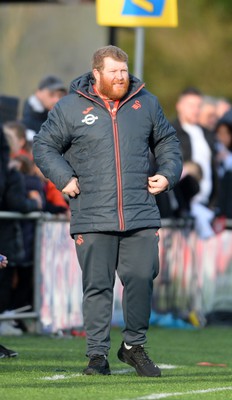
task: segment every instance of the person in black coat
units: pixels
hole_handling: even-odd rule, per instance
[[[35,91],[25,102],[23,108],[23,114],[22,121],[27,128],[35,134],[39,132],[42,123],[46,121],[49,112],[60,98],[67,94],[67,90],[62,80],[54,75],[50,75],[45,77],[39,82],[38,87]]]
[[[13,357],[17,356],[19,354],[16,351],[9,349],[0,344],[0,359],[4,358]],[[0,255],[0,269],[8,267],[7,266],[8,262],[7,257],[1,254]]]
[[[215,158],[215,145],[216,141],[213,133],[203,128],[198,124],[200,111],[202,102],[202,94],[197,88],[186,88],[180,95],[177,101],[176,107],[177,113],[177,119],[171,123],[176,130],[180,144],[184,162],[191,161],[198,163],[202,171],[202,178],[199,183],[200,187],[198,193],[191,199],[191,214],[194,218],[195,222],[195,228],[199,236],[204,240],[215,235],[212,225],[215,215],[218,192],[218,185]]]
[[[6,177],[7,167],[8,169],[9,155],[9,147],[6,139],[1,127],[0,128],[0,202],[4,191]]]
[[[199,141],[198,143],[199,153],[198,159],[194,158],[198,156],[194,152],[194,140],[198,140],[198,138],[194,139],[194,136],[189,133],[189,129],[192,127],[197,127],[202,134],[202,139],[208,148],[209,162],[209,169],[211,173],[211,189],[208,194],[204,199],[204,203],[206,206],[210,206],[214,204],[217,196],[217,178],[215,158],[215,135],[210,131],[202,127],[198,124],[200,109],[202,101],[202,94],[198,89],[192,88],[188,88],[181,93],[177,102],[177,118],[172,122],[172,126],[176,129],[178,139],[179,139],[184,162],[189,161],[194,161],[200,164],[204,173],[205,168],[201,164],[200,154],[201,148]]]
[[[232,218],[232,159],[232,109],[226,113],[219,120],[216,127],[217,147],[217,162],[219,181],[219,187],[218,206],[220,214],[225,216],[227,218]]]
[[[1,142],[0,153],[1,166],[0,173],[1,190],[0,197],[0,211],[10,212],[12,211],[26,213],[41,210],[41,205],[37,198],[28,198],[26,194],[25,182],[21,173],[14,168],[10,169],[9,166],[9,148],[5,140],[2,128],[0,126],[0,144]],[[4,218],[5,219],[1,219],[0,228],[0,253],[4,253],[8,260],[9,267],[0,270],[0,314],[9,308],[11,302],[12,282],[13,273],[14,269],[23,258],[24,256],[24,249],[22,243],[22,234],[19,222],[17,220]]]

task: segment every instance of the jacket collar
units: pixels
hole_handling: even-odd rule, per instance
[[[91,97],[94,99],[98,98],[97,94],[96,93],[93,88],[94,80],[91,72],[89,72],[75,79],[71,82],[70,89],[70,93],[74,93],[83,94],[84,96]],[[139,91],[146,85],[137,78],[130,74],[129,76],[130,82],[129,88],[127,93],[125,97],[120,101],[124,103],[127,99],[131,97]]]

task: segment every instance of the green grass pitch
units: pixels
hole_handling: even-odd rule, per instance
[[[120,329],[112,328],[111,334],[112,344],[109,359],[112,372],[112,376],[83,376],[81,373],[88,360],[85,356],[85,339],[80,337],[70,338],[55,338],[25,334],[21,337],[0,337],[0,343],[19,352],[19,356],[14,359],[0,359],[0,400],[92,400],[127,400],[131,399],[142,400],[170,399],[197,400],[227,400],[232,399],[232,327],[210,327],[199,330],[179,330],[151,327],[148,333],[148,342],[146,347],[152,359],[162,368],[162,378],[146,378],[138,377],[133,369],[119,361],[116,355],[122,339]],[[206,362],[213,364],[209,366],[201,366],[196,364]]]

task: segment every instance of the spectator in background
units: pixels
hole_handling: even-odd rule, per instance
[[[232,109],[224,114],[222,118],[218,122],[216,127],[217,147],[217,167],[219,178],[219,200],[218,202],[219,212],[223,215],[228,218],[232,218]]]
[[[227,99],[225,98],[218,98],[216,103],[216,107],[217,119],[218,121],[224,114],[230,110],[231,110],[232,106],[231,102]]]
[[[65,85],[61,79],[54,75],[50,75],[43,78],[39,83],[38,87],[35,92],[25,102],[23,108],[22,117],[22,121],[25,125],[27,129],[27,136],[28,140],[32,141],[34,134],[38,133],[42,124],[47,119],[48,113],[54,106],[63,96],[67,94],[67,89]]]
[[[26,132],[27,142],[32,143],[33,136],[38,133],[43,122],[45,122],[48,116],[48,113],[61,98],[67,94],[67,89],[63,81],[58,77],[54,75],[50,75],[45,77],[41,80],[35,93],[28,98],[25,103],[23,109],[23,115],[22,120],[27,129]],[[53,183],[45,178],[38,168],[34,164],[34,174],[38,175],[42,181],[44,192],[45,192],[46,202],[44,211],[46,211],[54,214],[61,213],[67,213],[69,216],[69,206],[63,195],[58,191]]]
[[[180,181],[178,183],[174,189],[175,196],[177,200],[178,204],[178,217],[191,217],[191,203],[193,198],[199,193],[200,189],[200,183],[202,179],[202,170],[199,164],[193,161],[185,161],[183,164],[183,169]]]
[[[8,166],[9,160],[9,148],[5,135],[4,135],[0,124],[0,155],[1,153],[0,162],[0,201],[1,203],[1,199],[4,192],[5,184],[7,173]]]
[[[61,192],[57,190],[54,184],[47,180],[45,181],[38,172],[33,160],[31,159],[31,155],[28,157],[27,153],[20,154],[20,151],[14,153],[15,145],[14,136],[15,132],[13,130],[12,135],[6,134],[10,148],[11,159],[10,162],[10,166],[16,168],[21,174],[24,181],[25,191],[27,197],[37,199],[41,210],[52,213],[68,213],[69,207]],[[18,261],[14,268],[13,278],[14,286],[12,289],[10,308],[15,309],[27,306],[33,306],[33,295],[34,281],[33,277],[34,269],[34,251],[35,229],[35,220],[25,219],[18,221],[22,235],[23,256]],[[26,332],[26,327],[22,320],[18,320],[18,326]],[[4,133],[5,129],[6,125],[4,125]]]
[[[156,195],[156,201],[160,212],[161,218],[191,218],[191,202],[194,196],[199,193],[200,187],[200,182],[202,178],[202,171],[200,165],[192,161],[187,161],[183,163],[183,169],[181,177],[179,182],[178,182],[173,190]],[[152,161],[150,166],[152,169]]]
[[[8,349],[2,345],[0,345],[0,359],[12,357],[15,357],[19,354],[13,350]],[[0,269],[7,267],[8,262],[7,257],[1,254],[0,255]],[[0,289],[1,291],[1,287]]]
[[[203,96],[199,114],[198,123],[199,125],[208,130],[213,132],[215,128],[217,121],[217,102],[215,98],[208,96]]]
[[[10,157],[13,158],[18,157],[16,156],[22,155],[28,157],[29,159],[33,159],[32,152],[30,143],[27,139],[26,130],[26,126],[22,123],[18,121],[10,121],[5,123],[4,122],[3,129],[4,129],[4,133],[10,146]]]
[[[16,211],[26,213],[33,211],[37,211],[41,209],[41,201],[38,197],[39,194],[31,193],[30,199],[27,195],[24,178],[21,173],[14,168],[9,168],[9,148],[4,138],[4,134],[2,128],[0,128],[0,143],[4,145],[0,147],[0,160],[5,160],[6,165],[3,166],[0,171],[0,181],[5,182],[1,188],[0,199],[0,211]],[[4,252],[7,257],[9,267],[0,270],[0,313],[10,309],[12,298],[12,282],[14,273],[14,269],[21,261],[24,257],[24,252],[22,232],[19,222],[13,219],[2,219],[0,226],[0,253]],[[12,325],[13,321],[4,321],[0,323],[0,334],[18,334],[22,333],[21,330]]]
[[[4,132],[10,148],[10,159],[11,157],[10,165],[13,166],[23,174],[25,181],[27,191],[29,197],[33,192],[36,196],[36,192],[40,193],[40,197],[43,199],[43,203],[42,210],[48,212],[55,214],[61,213],[65,213],[69,211],[69,206],[63,195],[55,186],[52,182],[45,178],[33,161],[33,157],[31,149],[31,142],[28,141],[26,135],[26,129],[25,125],[18,121],[10,121],[3,125]],[[41,189],[43,194],[41,197]]]
[[[219,159],[220,162],[222,162],[222,167],[224,168],[224,172],[225,171],[229,169],[232,169],[232,162],[230,161],[230,157],[232,150],[232,108],[231,110],[224,114],[222,118],[218,121],[216,128],[216,137],[218,141],[222,146],[220,146],[221,152],[222,150],[221,156]]]
[[[202,174],[202,178],[200,182],[200,190],[193,198],[191,202],[191,213],[195,220],[195,228],[200,237],[205,239],[214,235],[214,231],[211,225],[215,215],[212,209],[215,205],[217,192],[216,180],[217,174],[214,160],[215,148],[215,139],[211,132],[202,127],[198,124],[200,112],[202,104],[202,94],[197,88],[188,88],[180,94],[176,106],[177,118],[172,124],[176,130],[181,146],[184,162],[189,161],[193,161],[201,166]]]
[[[44,210],[53,214],[66,214],[67,217],[70,217],[70,209],[68,199],[68,197],[63,194],[63,193],[59,191],[53,183],[43,175],[39,168],[34,164],[33,167],[34,174],[39,177],[42,183],[46,201],[45,208]]]
[[[16,131],[6,130],[10,126],[18,127],[17,123],[4,124],[4,132],[7,132],[6,137],[10,146],[11,161],[9,165],[20,171],[22,177],[24,182],[25,193],[28,198],[36,199],[39,204],[42,211],[59,214],[62,213],[69,215],[69,206],[61,192],[57,190],[53,183],[45,179],[36,166],[31,158],[31,152],[28,157],[27,152],[18,151],[18,146],[16,152],[15,139]],[[11,299],[9,305],[9,309],[15,309],[27,306],[33,306],[33,290],[34,254],[35,224],[34,220],[23,219],[18,221],[17,227],[20,228],[23,252],[14,267],[9,273],[12,277],[14,284],[11,291]],[[18,319],[16,324],[24,331],[26,331],[26,326],[22,321]],[[24,135],[22,142],[24,144]],[[14,331],[18,328],[14,327]]]
[[[15,267],[14,270],[13,280],[14,284],[12,291],[11,309],[17,309],[26,306],[33,307],[34,287],[34,255],[35,233],[35,221],[31,219],[23,219],[19,221],[22,234],[23,256],[19,261]],[[25,192],[28,198],[36,198],[42,212],[46,207],[46,201],[42,181],[38,176],[34,174],[34,161],[24,155],[19,155],[12,160],[11,159],[10,166],[13,162],[14,167],[20,172],[24,180]],[[18,326],[25,331],[27,330],[23,321],[18,319]]]

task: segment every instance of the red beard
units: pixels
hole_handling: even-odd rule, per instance
[[[98,89],[101,94],[102,95],[108,99],[113,100],[120,100],[128,92],[129,84],[129,78],[127,79],[120,79],[122,80],[114,79],[115,80],[111,81],[108,79],[104,78],[103,74],[101,74],[100,79],[99,85]]]

